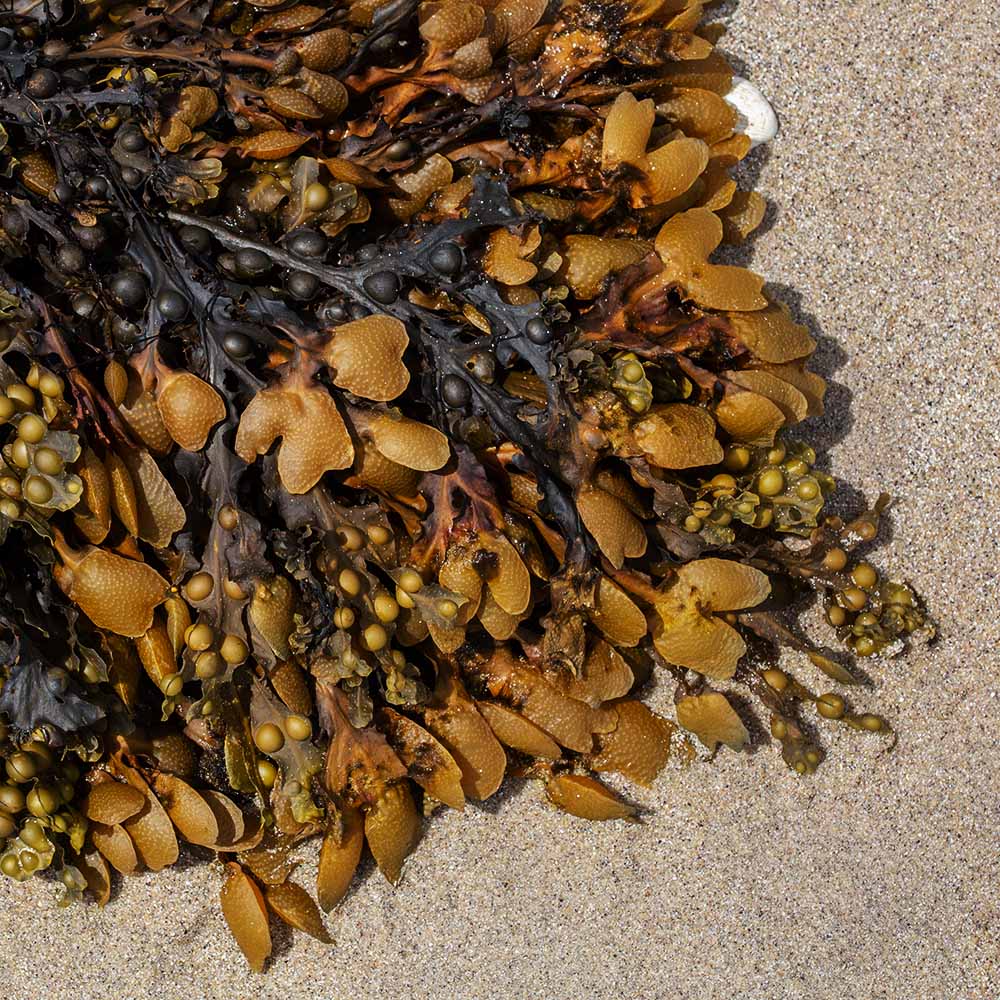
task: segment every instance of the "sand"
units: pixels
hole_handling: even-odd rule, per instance
[[[995,122],[1000,106],[995,75],[998,14],[980,0],[950,3],[745,0],[731,10],[727,49],[770,96],[783,121],[780,138],[750,166],[771,205],[767,231],[743,254],[774,283],[820,340],[819,367],[833,380],[829,413],[806,430],[831,452],[831,469],[871,499],[883,486],[899,499],[876,561],[916,582],[942,625],[939,645],[905,659],[871,664],[876,689],[859,691],[856,703],[885,712],[901,734],[897,750],[887,755],[879,738],[827,735],[829,759],[812,779],[795,779],[769,747],[666,773],[638,800],[648,811],[642,825],[589,825],[548,809],[535,786],[516,787],[488,805],[434,819],[395,891],[371,869],[330,922],[338,947],[326,948],[301,934],[284,935],[267,976],[249,974],[217,910],[218,870],[199,863],[125,881],[110,906],[55,910],[49,885],[0,885],[0,998],[295,1000],[440,997],[499,1000],[630,998],[720,1000],[975,1000],[1000,997],[997,824],[1000,817],[997,667],[998,461],[998,190]],[[671,693],[665,683],[651,691],[651,704],[667,708]]]

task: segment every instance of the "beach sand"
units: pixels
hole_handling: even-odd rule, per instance
[[[904,659],[870,663],[875,688],[857,691],[855,704],[887,714],[900,735],[893,754],[880,739],[827,729],[828,759],[811,779],[793,777],[766,742],[748,756],[723,752],[713,762],[670,768],[636,800],[647,810],[643,824],[586,824],[548,808],[535,785],[518,785],[488,804],[434,818],[395,890],[370,868],[329,922],[338,946],[327,948],[301,934],[282,934],[267,976],[250,974],[219,914],[219,869],[199,862],[124,881],[109,907],[55,908],[50,884],[0,885],[1,999],[365,1000],[369,998],[743,1000],[994,1000],[1000,996],[998,822],[1000,818],[997,585],[1000,400],[997,114],[997,12],[979,0],[950,3],[746,0],[723,11],[732,27],[724,47],[773,101],[782,121],[781,135],[746,168],[772,205],[763,234],[737,256],[766,275],[820,340],[817,366],[832,379],[828,414],[803,430],[830,454],[830,469],[872,500],[883,487],[899,499],[875,562],[914,581],[940,623],[940,643]],[[649,695],[651,705],[669,711],[670,685],[660,683]],[[798,662],[804,680],[823,686],[813,668]]]

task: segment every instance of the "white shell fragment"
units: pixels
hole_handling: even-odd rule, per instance
[[[736,128],[751,138],[753,147],[770,141],[778,133],[778,122],[777,117],[769,102],[755,85],[740,76],[734,76],[732,89],[723,97],[725,101],[735,108],[741,119]]]

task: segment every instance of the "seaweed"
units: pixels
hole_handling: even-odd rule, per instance
[[[795,426],[822,412],[825,381],[808,367],[816,343],[754,271],[718,262],[717,249],[746,241],[764,218],[764,200],[732,179],[759,133],[732,93],[733,74],[698,3],[362,0],[333,4],[185,0],[169,5],[16,3],[0,13],[0,754],[0,872],[15,880],[57,873],[64,904],[90,896],[104,906],[114,877],[175,864],[186,841],[225,860],[221,910],[253,969],[263,969],[271,952],[271,916],[329,943],[322,916],[345,896],[366,843],[385,878],[397,883],[429,813],[492,797],[510,774],[539,781],[552,805],[584,820],[635,821],[637,809],[601,779],[608,772],[646,786],[674,759],[744,751],[757,713],[791,773],[806,776],[823,762],[822,738],[806,716],[893,744],[891,721],[867,708],[862,663],[934,634],[923,603],[904,580],[885,577],[868,559],[888,497],[846,519],[830,512],[837,483]],[[323,837],[315,898],[290,879],[300,844]],[[817,599],[840,653],[805,635],[796,617]],[[671,718],[653,713],[641,699],[653,674],[673,687]]]

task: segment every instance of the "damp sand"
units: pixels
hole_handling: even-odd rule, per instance
[[[0,885],[0,999],[68,997],[78,1000],[269,1000],[457,997],[466,1000],[686,1000],[995,1000],[1000,994],[998,822],[1000,818],[997,583],[1000,404],[998,335],[1000,182],[996,153],[998,16],[989,4],[964,0],[952,4],[746,0],[725,12],[731,29],[724,47],[773,100],[783,126],[777,142],[747,168],[771,203],[765,231],[740,258],[765,273],[819,340],[818,367],[832,380],[828,414],[807,430],[830,453],[830,468],[870,499],[883,487],[899,498],[876,562],[914,580],[942,625],[939,645],[905,659],[870,664],[876,689],[858,692],[857,703],[886,713],[901,734],[896,752],[886,754],[879,739],[830,735],[828,761],[807,781],[790,776],[769,746],[666,773],[637,799],[647,812],[642,825],[588,825],[546,807],[536,787],[518,785],[485,806],[434,818],[395,890],[370,869],[329,922],[338,946],[328,949],[302,934],[282,935],[267,976],[249,973],[217,909],[218,870],[195,862],[123,882],[110,906],[55,909],[49,885]],[[650,704],[667,710],[671,692],[665,683],[651,690]]]

